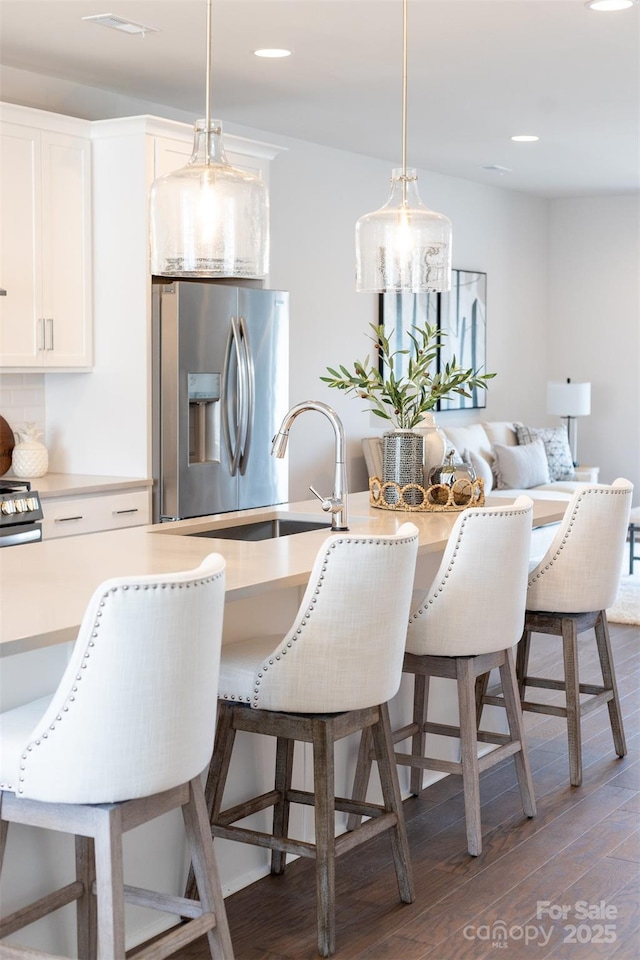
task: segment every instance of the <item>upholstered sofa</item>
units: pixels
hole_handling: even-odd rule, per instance
[[[440,429],[444,433],[446,452],[454,450],[457,459],[470,462],[479,477],[483,478],[485,494],[493,496],[515,497],[525,493],[533,499],[569,500],[574,492],[591,479],[573,469],[565,428],[528,428],[518,422],[492,421],[461,426],[441,424]],[[369,476],[382,477],[382,437],[365,437],[361,443]],[[531,551],[532,560],[543,555],[554,534],[556,524],[534,530]],[[425,465],[426,473],[432,464]]]
[[[573,493],[589,479],[573,469],[566,434],[563,428],[540,428],[539,432],[544,439],[531,435],[532,431],[518,422],[493,421],[460,426],[445,424],[440,428],[446,440],[446,451],[454,450],[456,458],[470,462],[479,477],[483,478],[485,495],[512,497],[525,493],[535,499],[564,499],[568,501]],[[363,437],[362,446],[369,476],[382,477],[382,437]],[[559,451],[559,455],[553,463],[547,450]],[[528,435],[524,443],[518,440],[518,429],[522,437],[525,430]],[[531,457],[526,448],[534,443],[534,453]]]

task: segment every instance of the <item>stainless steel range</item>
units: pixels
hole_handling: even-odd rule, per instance
[[[31,483],[26,480],[0,478],[0,547],[4,547],[42,540],[42,529],[41,522],[43,515],[39,494],[31,489]]]

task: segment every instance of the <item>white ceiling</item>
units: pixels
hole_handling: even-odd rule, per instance
[[[594,13],[581,0],[409,0],[408,164],[420,168],[549,197],[595,195],[638,190],[640,173],[640,5],[616,14]],[[214,0],[213,114],[225,120],[382,158],[397,166],[401,159],[402,6],[400,0]],[[201,0],[0,0],[0,61],[4,64],[190,111],[195,117],[204,115],[206,4]],[[106,13],[160,28],[160,33],[132,36],[82,21],[81,17]],[[295,53],[285,60],[260,60],[251,51],[264,46],[287,46]],[[535,132],[539,143],[513,144],[510,135]],[[500,175],[482,168],[496,163],[513,171]]]

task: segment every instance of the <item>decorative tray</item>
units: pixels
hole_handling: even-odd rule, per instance
[[[370,504],[375,507],[389,510],[417,512],[446,512],[461,511],[469,507],[483,506],[485,502],[483,479],[477,478],[472,481],[468,479],[457,479],[453,485],[436,484],[426,488],[417,484],[409,484],[402,486],[393,481],[383,482],[379,477],[371,477],[369,481]]]

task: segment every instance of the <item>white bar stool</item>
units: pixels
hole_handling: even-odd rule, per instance
[[[570,782],[574,787],[582,783],[581,718],[607,703],[615,750],[620,758],[627,753],[605,608],[612,606],[617,593],[624,557],[624,548],[634,485],[620,477],[611,485],[593,485],[577,491],[569,503],[563,520],[546,554],[529,574],[525,626],[519,646],[516,665],[522,710],[566,718],[567,723]],[[531,640],[533,633],[553,635],[562,639],[564,668],[564,679],[532,676],[528,675]],[[593,628],[603,680],[602,684],[586,684],[579,681],[578,635]],[[526,687],[565,691],[565,706],[527,700]],[[501,698],[486,694],[487,678],[484,678],[480,695],[484,703],[503,703]]]
[[[405,523],[396,534],[377,537],[337,534],[327,539],[319,550],[295,623],[284,637],[265,636],[225,646],[221,657],[219,721],[206,790],[213,835],[272,849],[271,874],[283,874],[287,853],[316,860],[318,951],[327,957],[335,950],[335,857],[386,831],[390,831],[401,901],[411,903],[414,897],[405,826],[391,740],[386,702],[397,693],[401,677],[406,621],[409,613],[417,553],[417,528]],[[222,801],[237,730],[278,738],[274,790],[223,811]],[[371,730],[383,784],[384,805],[360,804],[334,796],[334,745],[337,740],[364,729]],[[313,744],[314,793],[292,788],[293,755],[295,740]],[[292,802],[315,806],[315,842],[288,838],[289,809]],[[362,813],[371,818],[357,833],[335,837],[334,810]],[[273,832],[267,833],[236,826],[235,822],[273,806]]]
[[[200,777],[211,756],[217,709],[210,690],[217,685],[225,590],[224,559],[213,553],[195,571],[108,580],[97,588],[88,605],[68,667],[54,695],[0,714],[0,864],[10,822],[76,834],[76,878],[70,884],[5,917],[0,924],[1,938],[76,900],[79,957],[123,960],[125,955],[124,901],[190,918],[159,941],[136,953],[136,958],[164,957],[206,933],[212,957],[232,960],[233,954]],[[124,885],[122,834],[175,808],[181,808],[201,901],[197,902]],[[0,945],[0,956],[44,955],[9,943]]]
[[[412,738],[410,753],[395,752],[395,763],[411,767],[410,789],[414,795],[421,793],[424,769],[462,775],[468,850],[475,857],[482,850],[479,774],[509,756],[514,757],[523,808],[527,817],[535,816],[536,809],[516,682],[513,649],[521,633],[524,614],[533,504],[530,498],[522,495],[510,506],[471,508],[460,514],[454,524],[438,571],[431,586],[409,619],[403,671],[414,675],[413,722],[392,733],[394,744]],[[476,712],[476,678],[498,667],[507,707],[509,734],[478,731]],[[429,680],[433,676],[456,680],[458,698],[459,726],[428,721]],[[427,756],[428,734],[458,738],[462,746],[460,762]],[[362,738],[352,796],[359,800],[366,796],[372,758],[367,737]],[[497,744],[496,749],[478,758],[478,742]],[[357,817],[350,817],[349,826],[357,826]]]

